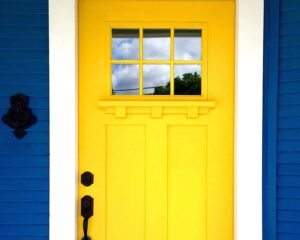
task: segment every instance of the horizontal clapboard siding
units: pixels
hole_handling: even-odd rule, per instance
[[[277,235],[279,240],[293,240],[300,239],[300,147],[300,1],[296,0],[281,0],[280,7],[279,36],[279,65],[278,69],[279,73],[278,84],[278,115],[277,150],[278,152],[277,161]]]
[[[9,107],[9,97],[17,93],[21,93],[30,96],[30,106],[38,119],[38,123],[28,130],[24,140],[18,140],[12,135],[12,131],[0,121],[0,240],[49,240],[49,93],[49,89],[48,10],[48,0],[0,0],[0,116],[4,114]]]

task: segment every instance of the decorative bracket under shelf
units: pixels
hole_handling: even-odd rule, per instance
[[[99,108],[103,110],[107,114],[114,114],[116,118],[126,118],[128,114],[150,114],[152,118],[161,118],[165,115],[169,114],[176,115],[186,115],[186,117],[192,119],[197,118],[201,115],[208,114],[209,110],[213,109],[215,106],[215,101],[111,101],[103,100],[98,102]]]

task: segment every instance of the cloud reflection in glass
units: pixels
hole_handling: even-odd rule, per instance
[[[175,56],[175,60],[201,60],[202,56],[202,33],[200,29],[198,30],[183,30],[175,29],[174,37],[175,36],[174,42]]]
[[[170,58],[170,30],[168,29],[144,29],[143,32],[143,59],[146,60],[169,60]]]
[[[135,64],[113,64],[112,67],[112,94],[115,95],[139,95],[139,65]]]
[[[113,29],[112,32],[112,59],[115,60],[138,60],[139,58],[139,30],[137,29]]]
[[[147,64],[143,66],[143,78],[144,76],[143,83],[144,83],[143,88],[143,94],[146,95],[170,95],[170,65],[165,64],[157,65],[151,64]]]

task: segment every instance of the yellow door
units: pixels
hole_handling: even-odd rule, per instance
[[[94,183],[89,187],[79,184],[79,199],[87,195],[94,198],[94,211],[88,225],[88,234],[92,240],[233,240],[233,181],[234,71],[234,49],[235,1],[218,1],[126,0],[79,0],[79,176],[86,171],[94,173]],[[79,200],[78,229],[78,240],[83,237],[83,218],[80,214],[81,205]]]

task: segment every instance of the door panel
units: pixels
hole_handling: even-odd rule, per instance
[[[114,126],[110,125],[107,128],[107,141],[106,177],[106,211],[107,239],[114,240],[122,236],[123,239],[130,239],[137,240],[144,239],[145,231],[145,150],[145,128],[142,126],[126,126],[118,125]]]
[[[168,235],[169,239],[175,240],[188,239],[206,239],[206,126],[168,126],[168,169],[167,173],[168,177]]]
[[[94,216],[90,219],[88,235],[94,240],[233,240],[233,149],[234,83],[234,19],[235,1],[172,1],[79,0],[79,174],[89,170],[95,177],[94,184],[89,187],[79,186],[79,198],[90,194],[94,199]],[[114,60],[112,54],[112,29],[126,29],[146,29],[170,29],[170,38],[174,37],[176,29],[202,29],[202,60],[176,61],[174,54],[174,42],[170,42],[170,60],[143,60],[143,51],[139,51],[139,60]],[[144,95],[145,90],[143,84],[143,64],[169,64],[170,86],[170,95]],[[174,95],[176,65],[201,65],[201,95]],[[136,64],[139,70],[134,79],[139,79],[138,90],[134,87],[137,95],[124,94],[114,95],[115,90],[112,84],[113,64]],[[83,238],[82,217],[78,215],[78,239]],[[139,38],[139,47],[143,46],[143,37]],[[147,31],[156,36],[158,31]],[[113,35],[118,37],[119,32],[115,31]],[[150,70],[149,75],[156,70]]]

